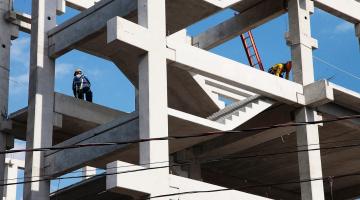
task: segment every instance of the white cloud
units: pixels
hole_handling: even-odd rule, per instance
[[[343,22],[339,24],[335,27],[335,32],[338,33],[344,33],[350,31],[354,29],[354,25],[351,23],[347,22]]]

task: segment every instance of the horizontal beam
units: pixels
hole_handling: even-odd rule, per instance
[[[131,0],[103,0],[94,6],[78,15],[72,18],[58,26],[53,29],[48,33],[49,39],[50,56],[55,58],[60,56],[73,49],[75,45],[86,41],[91,35],[96,33],[100,31],[106,27],[107,21],[116,16],[126,16],[133,12],[137,10],[137,1]]]
[[[88,9],[93,6],[99,1],[101,0],[66,0],[66,5],[67,6],[77,10],[82,11]],[[61,1],[65,1],[65,0],[61,0]]]
[[[214,158],[214,159],[223,157],[225,155],[229,155],[237,153],[267,142],[295,132],[295,127],[282,127],[280,128],[270,129],[259,133],[250,135],[241,139],[235,140],[231,143],[225,144],[217,148],[212,147],[211,148],[209,144],[205,146],[209,146],[208,151],[205,151],[200,155],[206,159],[208,157]]]
[[[213,48],[243,33],[253,29],[287,12],[283,1],[265,0],[253,7],[213,27],[204,32],[197,36],[193,37],[192,45],[193,45],[206,50]]]
[[[122,150],[126,150],[129,146],[127,143],[123,145],[116,145],[96,147],[88,147],[73,149],[60,150],[47,152],[45,157],[46,167],[46,174],[50,174],[56,177],[85,166],[93,162],[100,162],[102,158],[109,156]],[[122,141],[124,142],[139,139],[139,133],[138,126],[139,121],[137,112],[113,121],[109,123],[88,131],[72,138],[53,147],[61,147],[71,145],[91,143],[114,142],[114,141],[118,142]]]
[[[129,195],[133,197],[140,197],[146,194],[151,194],[156,186],[153,181],[158,179],[156,170],[143,170],[147,168],[140,166],[135,166],[129,163],[118,161],[107,164],[107,174],[113,174],[107,176],[106,185],[106,189],[115,192]],[[192,191],[203,191],[220,190],[226,188],[215,185],[191,179],[170,174],[168,175],[169,185],[169,191],[164,190],[164,194],[172,194],[180,192],[186,194],[181,194],[181,200],[216,200],[220,199],[233,200],[243,199],[262,200],[266,200],[267,198],[258,196],[235,190],[228,190],[213,192],[205,192],[193,193]],[[135,171],[131,173],[121,173],[124,171]],[[172,199],[179,199],[180,197],[175,195]],[[186,192],[191,192],[187,195]]]
[[[18,26],[20,31],[31,34],[31,16],[25,13],[16,12],[12,11],[9,11],[5,16],[6,20],[15,25]]]
[[[334,97],[333,88],[329,86],[329,82],[326,80],[320,80],[305,86],[304,87],[304,93],[306,105],[314,107],[318,106],[334,101]]]
[[[109,122],[122,116],[127,115],[127,113],[112,109],[92,103],[74,98],[73,97],[58,93],[55,93],[55,101],[54,112],[64,115],[68,116],[85,121],[90,122],[97,124],[104,124]]]
[[[245,1],[243,0],[219,0],[221,1],[217,0],[201,0],[208,3],[209,3],[222,9],[224,9],[232,6],[242,1]]]
[[[333,103],[329,103],[331,104],[327,104],[317,107],[317,110],[321,112],[321,113],[325,113],[331,115],[335,117],[350,116],[354,115],[358,115],[359,113],[355,111],[350,110],[341,106],[337,105]],[[347,120],[344,120],[337,122],[343,124],[346,126],[351,127],[349,128],[359,129],[360,125],[360,119],[351,119]]]
[[[291,104],[305,104],[304,99],[300,99],[299,97],[303,98],[303,89],[302,85],[280,78],[240,63],[189,45],[185,45],[175,41],[167,40],[168,51],[168,59],[174,62],[179,67],[185,70],[206,76],[211,78],[261,95]]]
[[[355,0],[313,0],[316,7],[328,12],[331,14],[348,21],[352,23],[356,24],[360,23],[360,2]]]

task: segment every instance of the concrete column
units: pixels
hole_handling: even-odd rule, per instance
[[[55,60],[48,57],[48,44],[47,31],[56,26],[56,10],[57,2],[46,0],[32,0],[32,23],[31,42],[30,65],[28,112],[26,147],[31,148],[47,147],[52,145],[54,96],[54,84]],[[44,152],[27,152],[26,156],[25,177],[33,177],[25,179],[27,181],[35,181],[39,179],[38,176],[45,176],[45,169]],[[42,181],[24,184],[24,200],[45,200],[49,199],[50,185],[50,181]]]
[[[293,77],[294,81],[303,85],[306,85],[314,82],[314,76],[313,63],[312,50],[316,45],[316,41],[311,36],[310,17],[313,7],[313,2],[309,0],[290,0],[288,3],[289,25],[289,42],[291,46],[291,52],[293,64]]]
[[[9,162],[6,166],[5,179],[7,180],[6,183],[14,183],[18,182],[17,178],[18,170],[18,166],[14,164],[10,163]],[[17,185],[9,185],[5,187],[4,194],[4,200],[16,200],[16,195]]]
[[[82,175],[84,176],[83,180],[89,179],[90,178],[95,175],[96,175],[96,168],[88,166],[84,167],[83,167],[82,171]]]
[[[357,38],[358,36],[359,46],[360,48],[360,23],[359,23],[355,25],[355,32]]]
[[[167,83],[166,42],[166,27],[165,4],[165,0],[138,0],[138,12],[139,24],[148,28],[149,32],[153,40],[153,44],[149,52],[141,58],[139,66],[139,93],[140,139],[150,138],[168,136],[167,96]],[[155,163],[159,162],[169,161],[169,152],[168,141],[153,141],[140,144],[140,163],[145,164],[149,167],[153,167],[167,165],[167,163]],[[149,173],[156,173],[157,180],[152,189],[152,196],[169,193],[169,186],[168,177],[169,171],[168,167],[163,169],[153,170]],[[169,198],[160,198],[164,200]]]
[[[306,85],[314,82],[313,56],[312,51],[317,45],[317,41],[311,37],[310,16],[314,9],[312,0],[291,0],[288,2],[288,6],[290,29],[289,36],[293,65],[293,75],[294,81],[302,85]],[[306,151],[298,153],[298,157],[300,180],[307,180],[311,179],[322,178],[322,170],[320,149],[317,151]],[[318,125],[307,125],[305,126],[297,127],[296,131],[297,135],[297,140],[298,150],[308,150],[317,148],[320,146],[312,144],[319,144],[319,134]],[[311,200],[313,199],[320,200],[324,199],[324,195],[323,180],[318,180],[316,181],[309,181],[301,183],[301,196],[302,200]],[[307,107],[299,108],[295,113],[295,118],[296,122],[301,122],[314,121],[317,114],[315,110]]]
[[[302,180],[306,180],[313,179],[322,178],[322,169],[320,149],[316,151],[306,151],[298,153],[299,171],[301,181]],[[313,144],[319,144],[319,136],[318,125],[308,125],[302,126],[296,128],[298,150],[306,150],[317,149],[321,146]],[[314,181],[305,182],[301,183],[301,192],[302,200],[310,200],[314,199],[319,200],[325,199],[324,196],[323,180],[318,180]],[[296,112],[295,118],[297,122],[315,121],[315,115],[318,113],[311,108],[304,107],[300,109]],[[311,146],[307,145],[311,144]]]
[[[11,31],[11,25],[6,22],[3,17],[5,13],[9,11],[11,7],[10,0],[0,0],[0,151],[4,151],[6,148],[6,134],[1,132],[2,127],[2,123],[6,120],[6,116],[5,116],[8,112],[8,103],[9,81],[10,59],[11,34],[10,29]],[[5,168],[5,154],[0,155],[0,180],[4,180]],[[0,187],[0,197],[3,196],[3,187]]]

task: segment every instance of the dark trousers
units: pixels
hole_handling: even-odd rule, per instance
[[[86,98],[86,101],[91,102],[92,102],[92,96],[93,98],[92,92],[89,87],[85,87],[87,88],[83,88],[82,90],[78,91],[77,98],[82,99],[84,99],[84,94]]]

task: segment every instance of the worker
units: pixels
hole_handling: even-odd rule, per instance
[[[276,76],[281,77],[283,78],[285,73],[286,73],[285,77],[288,81],[289,77],[289,75],[292,67],[292,63],[293,62],[289,61],[285,63],[280,63],[273,66],[268,70],[268,72]]]
[[[91,102],[92,102],[92,92],[90,88],[91,86],[91,84],[87,77],[84,75],[83,74],[81,69],[76,69],[74,73],[73,83],[72,85],[73,93],[75,97],[80,99],[84,99],[84,95],[85,93],[86,101]]]

